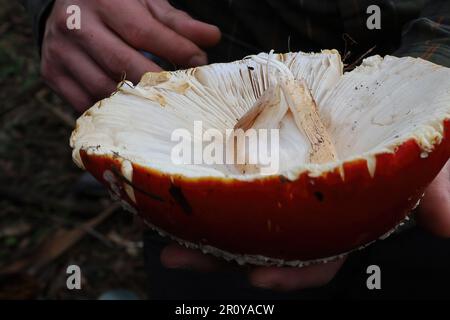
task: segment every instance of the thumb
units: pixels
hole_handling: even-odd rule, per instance
[[[201,47],[207,47],[215,45],[220,41],[221,33],[218,27],[194,19],[185,12],[172,7],[167,0],[146,0],[147,7],[155,18],[162,23],[179,34],[190,40]]]
[[[427,189],[419,207],[418,214],[418,222],[435,234],[444,237],[450,237],[450,162],[449,160],[440,173]]]

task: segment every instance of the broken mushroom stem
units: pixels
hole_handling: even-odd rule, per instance
[[[239,120],[234,127],[234,131],[241,130],[246,131],[250,129],[279,129],[281,121],[289,111],[292,113],[295,123],[300,132],[306,137],[310,144],[309,162],[320,164],[337,160],[335,148],[330,136],[320,118],[316,104],[306,83],[303,79],[297,80],[290,76],[280,76],[277,84],[268,88],[255,103]],[[258,170],[258,164],[248,163],[246,155],[248,151],[246,147],[245,141],[238,141],[237,137],[233,136],[234,141],[233,145],[235,154],[238,159],[245,159],[245,164],[236,162],[235,167],[240,173],[245,174],[256,173]]]
[[[281,88],[289,106],[289,109],[292,113],[296,124],[299,130],[304,133],[310,143],[310,162],[320,164],[336,160],[337,158],[335,148],[330,136],[320,118],[316,104],[306,83],[303,79],[299,80],[285,78],[280,81]]]

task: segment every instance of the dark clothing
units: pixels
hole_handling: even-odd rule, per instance
[[[210,62],[237,60],[252,53],[274,49],[281,52],[290,51],[315,51],[325,48],[337,48],[343,53],[351,51],[352,55],[349,59],[355,60],[375,45],[373,53],[420,57],[450,67],[450,1],[446,0],[269,0],[178,0],[172,2],[177,6],[202,20],[218,25],[224,34],[223,40],[218,47],[209,50]],[[33,26],[38,44],[42,39],[46,17],[51,8],[52,0],[22,0],[33,18]],[[381,10],[381,30],[369,30],[366,25],[369,15],[366,9],[371,5],[378,5]]]
[[[219,26],[223,33],[223,40],[219,46],[211,50],[210,57],[211,62],[240,59],[245,55],[273,49],[280,52],[293,51],[318,51],[325,48],[336,48],[344,55],[351,50],[351,54],[345,62],[351,62],[357,59],[371,48],[376,47],[370,54],[394,54],[400,56],[409,56],[420,57],[450,67],[450,1],[446,0],[320,0],[283,0],[238,0],[234,1],[226,0],[207,1],[203,0],[176,0],[176,5],[200,19]],[[368,13],[367,8],[371,5],[377,5],[381,11],[381,30],[369,30],[367,26]]]
[[[222,40],[219,45],[208,50],[210,62],[220,62],[240,59],[247,55],[273,49],[278,52],[295,51],[314,51],[337,48],[345,58],[345,63],[351,63],[375,46],[371,54],[390,54],[419,57],[450,67],[450,0],[444,0],[278,0],[178,0],[171,3],[199,19],[219,26],[223,34]],[[289,293],[279,293],[254,288],[249,285],[244,272],[213,273],[209,274],[164,269],[160,264],[159,255],[162,248],[168,241],[149,231],[145,236],[145,259],[149,274],[151,296],[155,298],[204,298],[274,298],[287,299],[310,298],[359,298],[450,297],[447,291],[450,286],[450,240],[436,239],[416,226],[351,255],[334,280],[326,287]],[[45,17],[51,7],[52,0],[24,0],[33,17],[36,39],[40,43],[44,29]],[[378,265],[382,272],[382,290],[369,291],[366,286],[366,268],[372,264]],[[366,9],[371,5],[378,5],[381,10],[381,30],[368,30],[366,23],[369,16]]]
[[[43,37],[45,28],[45,22],[55,0],[19,0],[25,7],[29,13],[32,19],[33,33],[37,44],[40,48],[42,41]]]

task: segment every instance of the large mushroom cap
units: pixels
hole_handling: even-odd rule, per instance
[[[185,244],[231,259],[258,264],[296,265],[341,254],[362,246],[386,234],[402,221],[419,200],[425,189],[450,157],[450,69],[419,59],[374,56],[364,60],[361,66],[344,74],[340,55],[334,50],[327,50],[317,54],[295,53],[280,54],[264,53],[228,64],[216,64],[182,71],[145,74],[137,86],[125,81],[112,96],[97,103],[80,117],[71,138],[74,161],[104,183],[131,209],[138,212],[149,225]],[[223,163],[206,163],[195,159],[190,163],[173,161],[173,151],[179,143],[172,135],[181,129],[191,137],[193,145],[206,146],[195,126],[200,122],[203,130],[213,129],[225,136],[227,131],[241,124],[260,101],[265,101],[264,113],[260,109],[250,125],[254,128],[279,130],[279,143],[276,150],[279,161],[275,172],[253,171]],[[308,129],[292,108],[293,101],[283,88],[283,78],[304,83],[304,90],[309,92],[321,123],[319,132],[328,133],[334,156],[313,162],[314,144]]]

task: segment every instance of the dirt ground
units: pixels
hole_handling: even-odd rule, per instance
[[[147,286],[143,264],[140,226],[130,214],[122,210],[110,201],[108,195],[101,189],[88,190],[80,186],[83,172],[73,164],[68,140],[77,116],[69,107],[49,90],[39,77],[39,62],[38,51],[33,40],[29,19],[20,5],[15,1],[0,0],[0,230],[0,298],[77,299],[96,299],[103,292],[113,289],[126,289],[135,292],[140,298],[144,298]],[[73,263],[81,268],[82,280],[82,290],[68,290],[66,284],[66,268]]]

